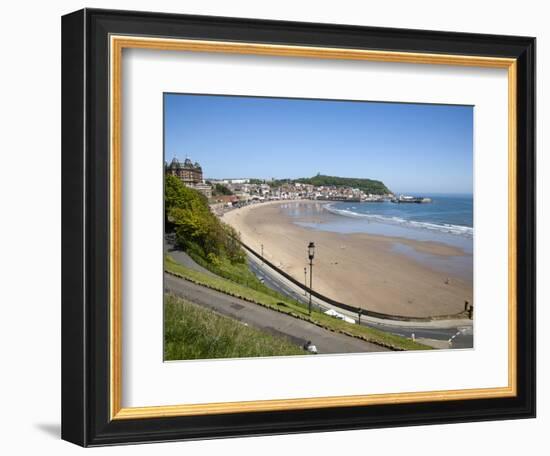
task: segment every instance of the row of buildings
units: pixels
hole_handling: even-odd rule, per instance
[[[274,185],[272,181],[262,182],[245,178],[235,179],[221,179],[205,181],[201,165],[197,162],[192,162],[188,157],[181,163],[175,156],[170,163],[165,165],[166,173],[177,177],[187,186],[199,191],[214,202],[232,205],[254,201],[281,200],[306,199],[326,201],[348,201],[352,202],[367,201],[385,201],[394,195],[381,195],[367,194],[360,189],[340,186],[317,186],[296,182]],[[213,187],[218,184],[223,185],[231,191],[232,195],[218,195],[213,198]]]
[[[355,188],[340,186],[316,186],[309,184],[295,182],[276,185],[265,183],[252,183],[247,179],[232,180],[226,179],[225,180],[211,181],[209,182],[222,184],[225,186],[242,201],[253,200],[281,200],[304,199],[331,201],[380,201],[387,200],[390,195],[380,195],[368,194],[359,189]]]

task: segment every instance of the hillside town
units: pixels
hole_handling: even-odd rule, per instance
[[[165,164],[166,173],[178,177],[185,185],[202,193],[207,197],[213,210],[219,211],[225,208],[236,207],[256,202],[307,199],[311,200],[328,201],[361,202],[361,201],[376,202],[391,201],[396,199],[392,193],[381,194],[367,193],[361,189],[343,185],[322,185],[318,186],[301,182],[291,181],[286,182],[273,179],[264,180],[249,178],[215,179],[204,179],[202,166],[198,162],[193,163],[188,157],[181,163],[177,158],[173,158],[170,164]]]
[[[292,182],[280,184],[269,180],[261,183],[251,183],[251,179],[224,179],[220,180],[209,180],[212,184],[223,185],[242,201],[253,200],[259,201],[266,200],[286,200],[303,199],[320,200],[343,201],[361,201],[380,200],[387,199],[390,195],[381,195],[367,194],[359,189],[350,187],[334,186],[315,186],[311,184],[296,182]]]

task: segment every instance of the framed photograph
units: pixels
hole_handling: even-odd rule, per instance
[[[535,417],[535,38],[86,9],[62,18],[62,261],[62,438],[83,446]]]

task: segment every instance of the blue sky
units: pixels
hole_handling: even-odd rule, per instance
[[[472,193],[473,169],[473,106],[459,106],[293,99],[174,94],[165,94],[165,158],[169,163],[175,155],[181,160],[187,157],[201,164],[206,178],[235,178],[239,177],[276,178],[310,177],[318,173],[337,176],[369,178],[381,180],[395,192]]]

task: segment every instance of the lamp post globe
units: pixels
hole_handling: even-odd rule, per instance
[[[315,252],[315,246],[314,242],[310,242],[308,246],[308,256],[310,260],[313,260]]]

